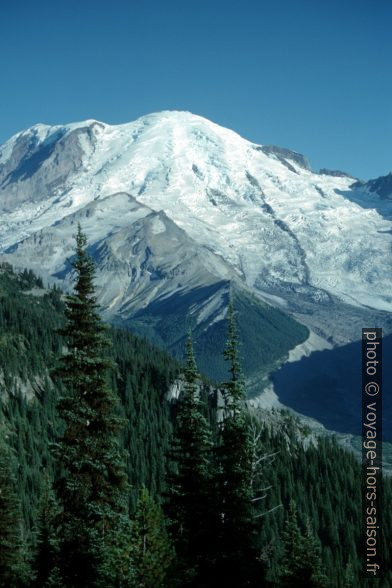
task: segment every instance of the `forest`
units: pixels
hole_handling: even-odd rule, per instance
[[[138,588],[303,586],[314,587],[392,586],[392,485],[390,476],[382,479],[384,509],[379,538],[383,556],[383,578],[370,582],[362,576],[361,511],[361,467],[355,456],[339,445],[333,435],[318,438],[287,410],[264,415],[249,411],[246,404],[246,386],[242,373],[234,303],[228,308],[226,341],[221,350],[227,366],[227,378],[213,383],[199,372],[189,331],[182,362],[130,331],[102,323],[95,297],[94,265],[86,250],[86,239],[80,228],[76,239],[75,292],[66,296],[58,287],[47,287],[30,271],[16,272],[8,263],[0,266],[0,587],[131,587]]]

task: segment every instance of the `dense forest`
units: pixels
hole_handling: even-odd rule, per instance
[[[249,413],[245,406],[246,388],[242,378],[234,307],[230,307],[227,323],[227,341],[222,350],[230,375],[217,389],[199,374],[189,332],[183,364],[131,332],[102,325],[94,298],[93,265],[86,253],[84,235],[78,232],[74,295],[65,297],[58,288],[47,289],[31,271],[16,272],[6,263],[0,269],[0,587],[44,586],[216,587],[301,586],[348,588],[368,585],[361,572],[361,469],[354,456],[339,446],[333,437],[315,439],[289,412],[275,413],[272,418]],[[391,587],[392,486],[390,477],[383,480],[383,530],[384,577],[368,584]]]

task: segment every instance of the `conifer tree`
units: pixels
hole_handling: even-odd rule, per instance
[[[159,506],[153,500],[144,486],[141,490],[132,527],[132,564],[134,576],[133,577],[134,585],[141,588],[160,588],[165,585],[165,579],[169,568],[173,560],[174,553],[169,541],[165,526],[162,512]]]
[[[308,568],[311,568],[312,572],[310,579],[310,586],[317,588],[328,588],[329,585],[328,580],[323,572],[323,569],[321,555],[321,546],[318,538],[313,531],[309,517],[307,517],[305,534],[303,540],[304,561],[306,559]]]
[[[20,502],[16,492],[16,480],[13,466],[14,460],[6,440],[7,436],[6,428],[0,419],[0,585],[9,588],[18,588],[27,584],[28,566],[25,560],[25,553],[22,535],[22,518]]]
[[[282,537],[284,548],[284,558],[282,564],[282,568],[281,572],[283,585],[289,585],[290,582],[294,582],[302,573],[302,569],[304,564],[303,559],[303,547],[301,534],[297,519],[297,514],[295,502],[291,499],[286,524]]]
[[[175,470],[170,477],[167,510],[171,523],[171,530],[176,549],[179,572],[182,576],[182,585],[202,586],[206,575],[210,555],[209,548],[211,544],[211,531],[213,526],[212,497],[211,485],[212,481],[211,463],[212,449],[211,431],[203,410],[200,392],[197,383],[199,376],[194,356],[191,332],[189,333],[186,344],[186,362],[184,374],[185,386],[178,400],[178,409],[174,434],[174,440],[171,456]]]
[[[37,520],[37,538],[34,561],[35,586],[38,588],[55,588],[61,586],[58,567],[59,547],[59,543],[57,533],[57,527],[58,507],[49,477],[47,474],[44,480],[43,492],[40,502]]]
[[[355,584],[355,575],[353,563],[352,559],[350,556],[346,565],[344,572],[344,584],[343,588],[354,588]]]
[[[76,275],[75,292],[67,298],[65,311],[67,322],[61,333],[65,338],[68,351],[61,357],[61,365],[58,371],[65,389],[58,404],[58,413],[64,424],[64,431],[55,449],[55,456],[63,473],[56,486],[61,511],[60,520],[60,552],[59,565],[63,587],[118,586],[128,585],[129,571],[129,545],[128,490],[123,457],[119,448],[119,434],[123,421],[117,416],[117,400],[107,384],[107,372],[111,364],[106,355],[108,340],[99,314],[95,295],[93,262],[86,251],[86,238],[79,225],[76,240],[76,258],[72,265]]]
[[[255,546],[255,530],[252,505],[252,450],[249,423],[244,405],[245,393],[238,353],[238,337],[233,304],[231,300],[228,311],[228,338],[224,355],[229,364],[230,379],[223,384],[224,394],[224,405],[223,416],[220,426],[219,444],[217,450],[218,469],[217,484],[220,521],[220,576],[225,578],[223,585],[240,587],[254,585],[262,582],[262,569],[257,557]]]
[[[284,547],[284,558],[282,563],[281,576],[281,585],[291,587],[299,584],[305,588],[323,588],[328,586],[327,579],[322,573],[321,550],[319,543],[313,533],[308,519],[307,521],[306,532],[302,534],[298,522],[297,511],[295,501],[291,500],[285,529],[282,536]]]

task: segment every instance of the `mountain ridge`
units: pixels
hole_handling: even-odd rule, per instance
[[[180,111],[166,111],[147,115],[124,125],[108,125],[92,119],[63,126],[38,125],[18,134],[0,148],[0,209],[3,221],[0,230],[0,257],[18,267],[31,267],[49,281],[61,281],[69,285],[72,277],[67,258],[71,252],[76,221],[81,221],[97,266],[97,284],[104,315],[110,320],[127,322],[146,313],[151,318],[151,310],[168,300],[180,307],[186,298],[196,328],[203,323],[205,333],[225,317],[224,297],[207,295],[211,285],[220,293],[220,283],[232,284],[242,296],[254,295],[261,305],[271,305],[282,313],[293,316],[324,340],[337,345],[358,339],[360,322],[375,323],[391,331],[390,313],[392,306],[390,270],[391,228],[391,203],[346,174],[313,172],[303,155],[280,147],[257,145],[198,115]],[[201,301],[195,293],[202,290],[208,298]],[[302,335],[293,339],[292,347],[302,342]]]

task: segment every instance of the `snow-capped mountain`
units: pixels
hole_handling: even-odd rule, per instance
[[[327,345],[358,339],[365,320],[391,329],[391,200],[369,183],[362,183],[341,172],[313,172],[304,156],[287,149],[257,145],[201,117],[185,112],[163,112],[142,117],[132,123],[114,126],[91,120],[63,126],[37,125],[14,136],[0,148],[0,250],[2,257],[17,266],[30,267],[48,278],[70,281],[68,257],[72,256],[75,225],[80,220],[98,267],[99,300],[108,319],[136,324],[145,332],[165,338],[168,324],[158,326],[164,311],[167,317],[175,306],[184,316],[189,315],[204,332],[223,320],[230,283],[262,309],[273,307],[294,316],[320,336]],[[298,334],[282,346],[282,354],[305,338]],[[291,324],[276,328],[281,334],[291,329]],[[184,335],[173,334],[170,345]]]

